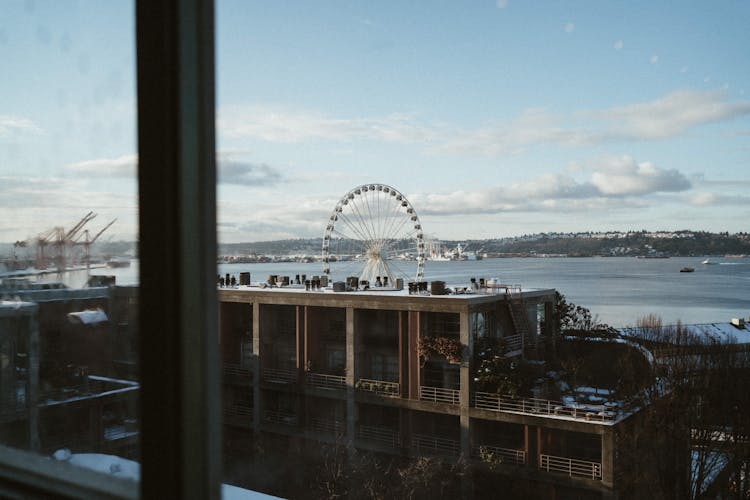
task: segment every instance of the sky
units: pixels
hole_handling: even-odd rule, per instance
[[[218,235],[222,243],[322,236],[337,201],[355,186],[377,182],[397,188],[412,203],[426,235],[440,239],[493,238],[543,232],[666,230],[749,231],[750,212],[750,1],[533,1],[528,0],[448,1],[217,1],[216,48],[217,80]],[[0,243],[26,239],[55,226],[71,227],[91,209],[99,215],[88,226],[93,232],[117,217],[106,238],[133,241],[137,232],[134,6],[129,1],[7,1],[0,10],[0,205]]]

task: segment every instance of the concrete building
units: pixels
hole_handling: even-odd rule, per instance
[[[126,377],[132,374],[135,361],[133,338],[136,327],[132,320],[137,289],[130,287],[101,287],[78,289],[34,285],[13,289],[14,300],[0,301],[0,440],[5,445],[50,454],[63,447],[82,452],[105,452],[133,458],[138,457],[137,382]]]
[[[435,455],[449,461],[468,457],[477,464],[489,461],[502,473],[530,479],[552,498],[617,498],[616,434],[633,411],[617,406],[579,404],[536,397],[508,397],[478,390],[474,377],[479,343],[484,339],[502,340],[506,357],[527,359],[543,368],[545,356],[555,347],[554,290],[530,290],[516,286],[497,285],[480,287],[460,287],[445,295],[376,289],[336,292],[328,289],[308,290],[301,286],[242,286],[219,289],[219,338],[222,363],[225,438],[229,448],[247,446],[260,436],[272,436],[301,448],[311,443],[344,443],[358,449],[403,456]]]

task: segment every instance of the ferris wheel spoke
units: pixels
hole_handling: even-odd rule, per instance
[[[393,200],[396,202],[392,204],[391,210],[388,215],[389,221],[388,228],[393,227],[397,223],[403,219],[402,217],[398,217],[401,207],[401,203],[397,200]],[[383,232],[384,235],[391,234],[390,228]]]
[[[373,193],[375,191],[369,190],[362,196],[363,204],[363,211],[366,211],[367,216],[363,218],[368,224],[373,241],[377,241],[378,237],[377,234],[377,230],[375,226],[375,220],[370,203],[370,193]]]
[[[363,213],[365,207],[360,208],[359,204],[357,203],[358,197],[354,196],[356,197],[350,201],[353,211],[357,216],[364,233],[368,235],[367,239],[372,241],[376,240],[376,233],[372,230],[370,221],[371,219],[371,214],[367,213],[368,214]]]
[[[356,235],[356,239],[363,241],[369,241],[373,238],[362,230],[361,226],[350,220],[346,215],[340,214],[339,219]]]

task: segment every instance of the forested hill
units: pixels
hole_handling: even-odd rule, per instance
[[[592,256],[690,256],[744,254],[750,255],[750,233],[716,233],[689,231],[661,232],[619,232],[545,233],[506,238],[478,240],[443,240],[438,243],[443,249],[452,249],[460,244],[465,250],[493,256],[536,256],[543,255]],[[321,248],[322,238],[310,238],[219,245],[219,255],[319,255]]]

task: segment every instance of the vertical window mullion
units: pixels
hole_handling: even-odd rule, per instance
[[[141,490],[143,498],[219,498],[220,445],[216,291],[215,286],[216,243],[214,79],[214,10],[212,0],[138,0],[136,4],[138,76],[139,206],[141,279],[140,322],[142,465]]]

